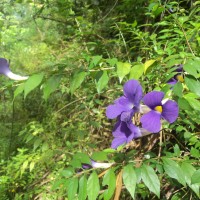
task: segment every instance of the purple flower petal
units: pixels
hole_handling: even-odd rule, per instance
[[[122,96],[120,97],[114,101],[114,105],[115,104],[127,105],[128,103],[128,107],[129,105],[131,109],[133,106],[133,104],[126,98],[128,97]]]
[[[162,105],[161,102],[164,96],[164,93],[162,92],[157,91],[153,91],[148,93],[144,96],[143,100],[144,104],[145,104],[153,110],[156,106]]]
[[[134,108],[126,112],[121,113],[120,118],[121,121],[129,123],[130,122],[132,122],[132,119],[134,115],[137,111],[137,110],[134,106]]]
[[[153,111],[151,111],[148,113],[143,115],[140,120],[142,124],[142,128],[143,128],[150,132],[155,133],[159,132],[161,128],[161,124],[160,120],[161,118],[161,114],[157,112],[152,110]]]
[[[141,137],[142,133],[141,134],[140,128],[139,128],[132,123],[128,123],[127,125],[129,129],[130,129],[132,133],[135,133],[131,135],[127,138],[127,142],[129,142],[133,139],[140,137]]]
[[[179,64],[181,65],[178,65],[175,71],[176,72],[184,72],[183,68],[183,64]]]
[[[13,80],[26,80],[30,77],[26,76],[22,76],[15,74],[12,72],[11,71],[9,67],[9,64],[7,60],[3,58],[0,58],[0,74],[3,74],[9,78]]]
[[[169,100],[162,106],[163,108],[162,117],[170,123],[172,123],[176,120],[178,116],[179,110],[178,106],[176,102],[171,100]]]
[[[123,90],[124,90],[124,94],[130,101],[131,102],[136,106],[138,106],[140,101],[142,98],[142,88],[140,84],[137,80],[131,80],[127,81],[124,85]]]
[[[126,122],[120,121],[118,122],[117,122],[114,128],[113,132],[113,136],[116,137],[123,137],[121,136],[128,138],[132,133],[130,129],[128,127]]]
[[[180,65],[173,66],[175,67],[173,72],[175,72],[175,75],[167,81],[168,84],[173,85],[174,85],[178,82],[177,75],[182,74],[184,73],[183,66],[181,63]]]
[[[9,65],[9,64],[7,60],[3,58],[0,58],[0,74],[6,74],[9,70],[10,72]]]
[[[174,78],[172,78],[168,80],[167,83],[171,85],[175,85],[178,81]]]
[[[119,119],[114,126],[113,132],[112,133],[114,137],[120,137],[121,133],[120,129],[121,125],[121,123],[122,123]]]
[[[107,118],[112,119],[116,118],[118,116],[123,112],[124,112],[128,111],[132,109],[133,105],[126,97],[122,97],[118,98],[116,101],[115,99],[115,104],[111,105],[108,106],[106,110],[106,114]]]
[[[123,107],[122,107],[117,104],[113,104],[115,105],[109,105],[106,110],[106,114],[107,118],[112,119],[116,118],[118,116],[124,111]]]
[[[115,149],[119,146],[126,143],[126,138],[125,137],[123,138],[114,138],[111,145],[111,148]]]
[[[89,169],[93,167],[89,164],[82,164],[82,168],[85,169]]]
[[[132,116],[132,112],[130,111],[126,111],[128,112],[123,112],[120,116],[120,120],[124,122],[126,122],[130,121]]]
[[[111,147],[114,148],[116,148],[121,145],[130,142],[133,138],[137,138],[136,137],[141,134],[140,133],[137,127],[134,125],[130,123],[130,124],[127,123],[119,120],[116,124],[114,128],[113,133],[114,139],[113,139]]]

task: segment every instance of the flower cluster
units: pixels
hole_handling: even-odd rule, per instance
[[[114,149],[123,144],[129,143],[133,139],[140,137],[146,134],[159,132],[161,129],[161,120],[163,119],[170,123],[172,123],[177,119],[178,115],[178,106],[176,102],[171,100],[163,100],[164,96],[164,92],[154,91],[150,92],[143,96],[143,92],[140,83],[136,80],[130,80],[125,83],[123,89],[124,95],[115,100],[113,104],[108,106],[106,110],[106,116],[110,119],[118,118],[114,127],[113,134],[114,138],[111,147]],[[136,125],[134,118],[134,116],[138,113],[142,115],[140,119],[141,126]],[[140,103],[143,102],[143,104]]]

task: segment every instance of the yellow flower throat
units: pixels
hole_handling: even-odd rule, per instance
[[[184,78],[183,75],[180,74],[176,76],[176,79],[182,83],[184,82]]]
[[[163,111],[162,106],[157,106],[153,109],[155,110],[161,113],[162,113],[162,109]]]

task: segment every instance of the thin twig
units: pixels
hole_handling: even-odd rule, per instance
[[[116,22],[115,24],[117,27],[122,38],[125,48],[128,59],[129,63],[131,63],[128,53],[126,42],[122,33],[118,25],[117,24]]]
[[[89,70],[89,72],[92,72],[102,70],[102,71],[105,70],[111,70],[116,68],[114,67],[110,67],[106,68],[102,68],[95,70]]]
[[[104,14],[104,18],[103,16],[100,20],[97,21],[98,24],[101,20],[102,21],[110,14],[117,4],[118,2],[118,0],[116,0],[116,1],[113,6],[108,12],[105,16]]]
[[[179,24],[181,23],[177,20],[179,19],[177,19],[172,15],[172,16],[181,29],[183,33],[187,44],[193,56],[195,56],[195,55],[191,47],[186,34],[184,29],[182,25],[183,24]],[[172,14],[170,12],[169,12],[168,10],[169,14]]]
[[[195,56],[195,55],[191,47],[185,32],[181,24],[180,26],[186,40],[186,42],[193,56]]]
[[[72,104],[73,104],[84,99],[86,99],[86,97],[84,97],[79,99],[78,99],[72,102],[71,102],[63,107],[57,111],[55,112],[57,113],[61,111],[65,108]]]
[[[79,31],[83,37],[83,33],[81,29],[79,21],[75,18],[75,21],[79,30]],[[85,42],[83,42],[84,45],[87,52],[88,54],[89,52],[88,48]]]
[[[163,131],[161,129],[160,134],[160,141],[159,150],[158,157],[160,158],[161,157],[162,145]]]

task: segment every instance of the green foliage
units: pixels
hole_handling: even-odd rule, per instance
[[[120,82],[121,84],[121,82],[126,75],[129,74],[131,67],[132,66],[128,63],[126,63],[118,62],[117,65],[117,74],[119,78]]]
[[[86,73],[84,72],[78,72],[80,73],[76,73],[73,78],[70,85],[70,90],[72,94],[73,94],[75,90],[79,87],[84,80],[86,75]]]
[[[44,86],[43,92],[44,94],[43,93],[43,98],[47,101],[49,97],[58,87],[60,83],[61,76],[53,76],[49,78],[46,82]]]
[[[123,181],[127,189],[130,193],[133,199],[134,199],[135,193],[136,181],[137,179],[136,174],[132,165],[130,164],[126,166],[125,166],[123,170]]]
[[[43,74],[34,74],[36,75],[32,75],[26,82],[24,86],[24,97],[25,99],[27,95],[40,84],[43,78]]]
[[[93,171],[89,177],[87,183],[87,189],[88,199],[91,200],[95,200],[97,197],[100,189],[98,176],[97,175],[95,171]]]
[[[106,186],[107,184],[108,188],[108,189],[104,191],[104,199],[107,200],[111,199],[111,198],[113,195],[115,190],[115,186],[116,180],[115,174],[113,169],[109,169],[106,174],[105,174],[103,179],[102,186]]]
[[[175,179],[180,183],[185,186],[186,185],[185,181],[184,174],[180,167],[175,161],[171,160],[168,158],[163,158],[164,169],[168,176],[170,176],[170,177]]]
[[[141,171],[141,175],[142,179],[145,184],[149,189],[151,191],[157,195],[159,199],[160,197],[160,182],[152,167],[145,165],[143,165]]]
[[[81,177],[79,181],[79,191],[78,196],[79,200],[85,200],[87,196],[87,179],[85,175]]]

